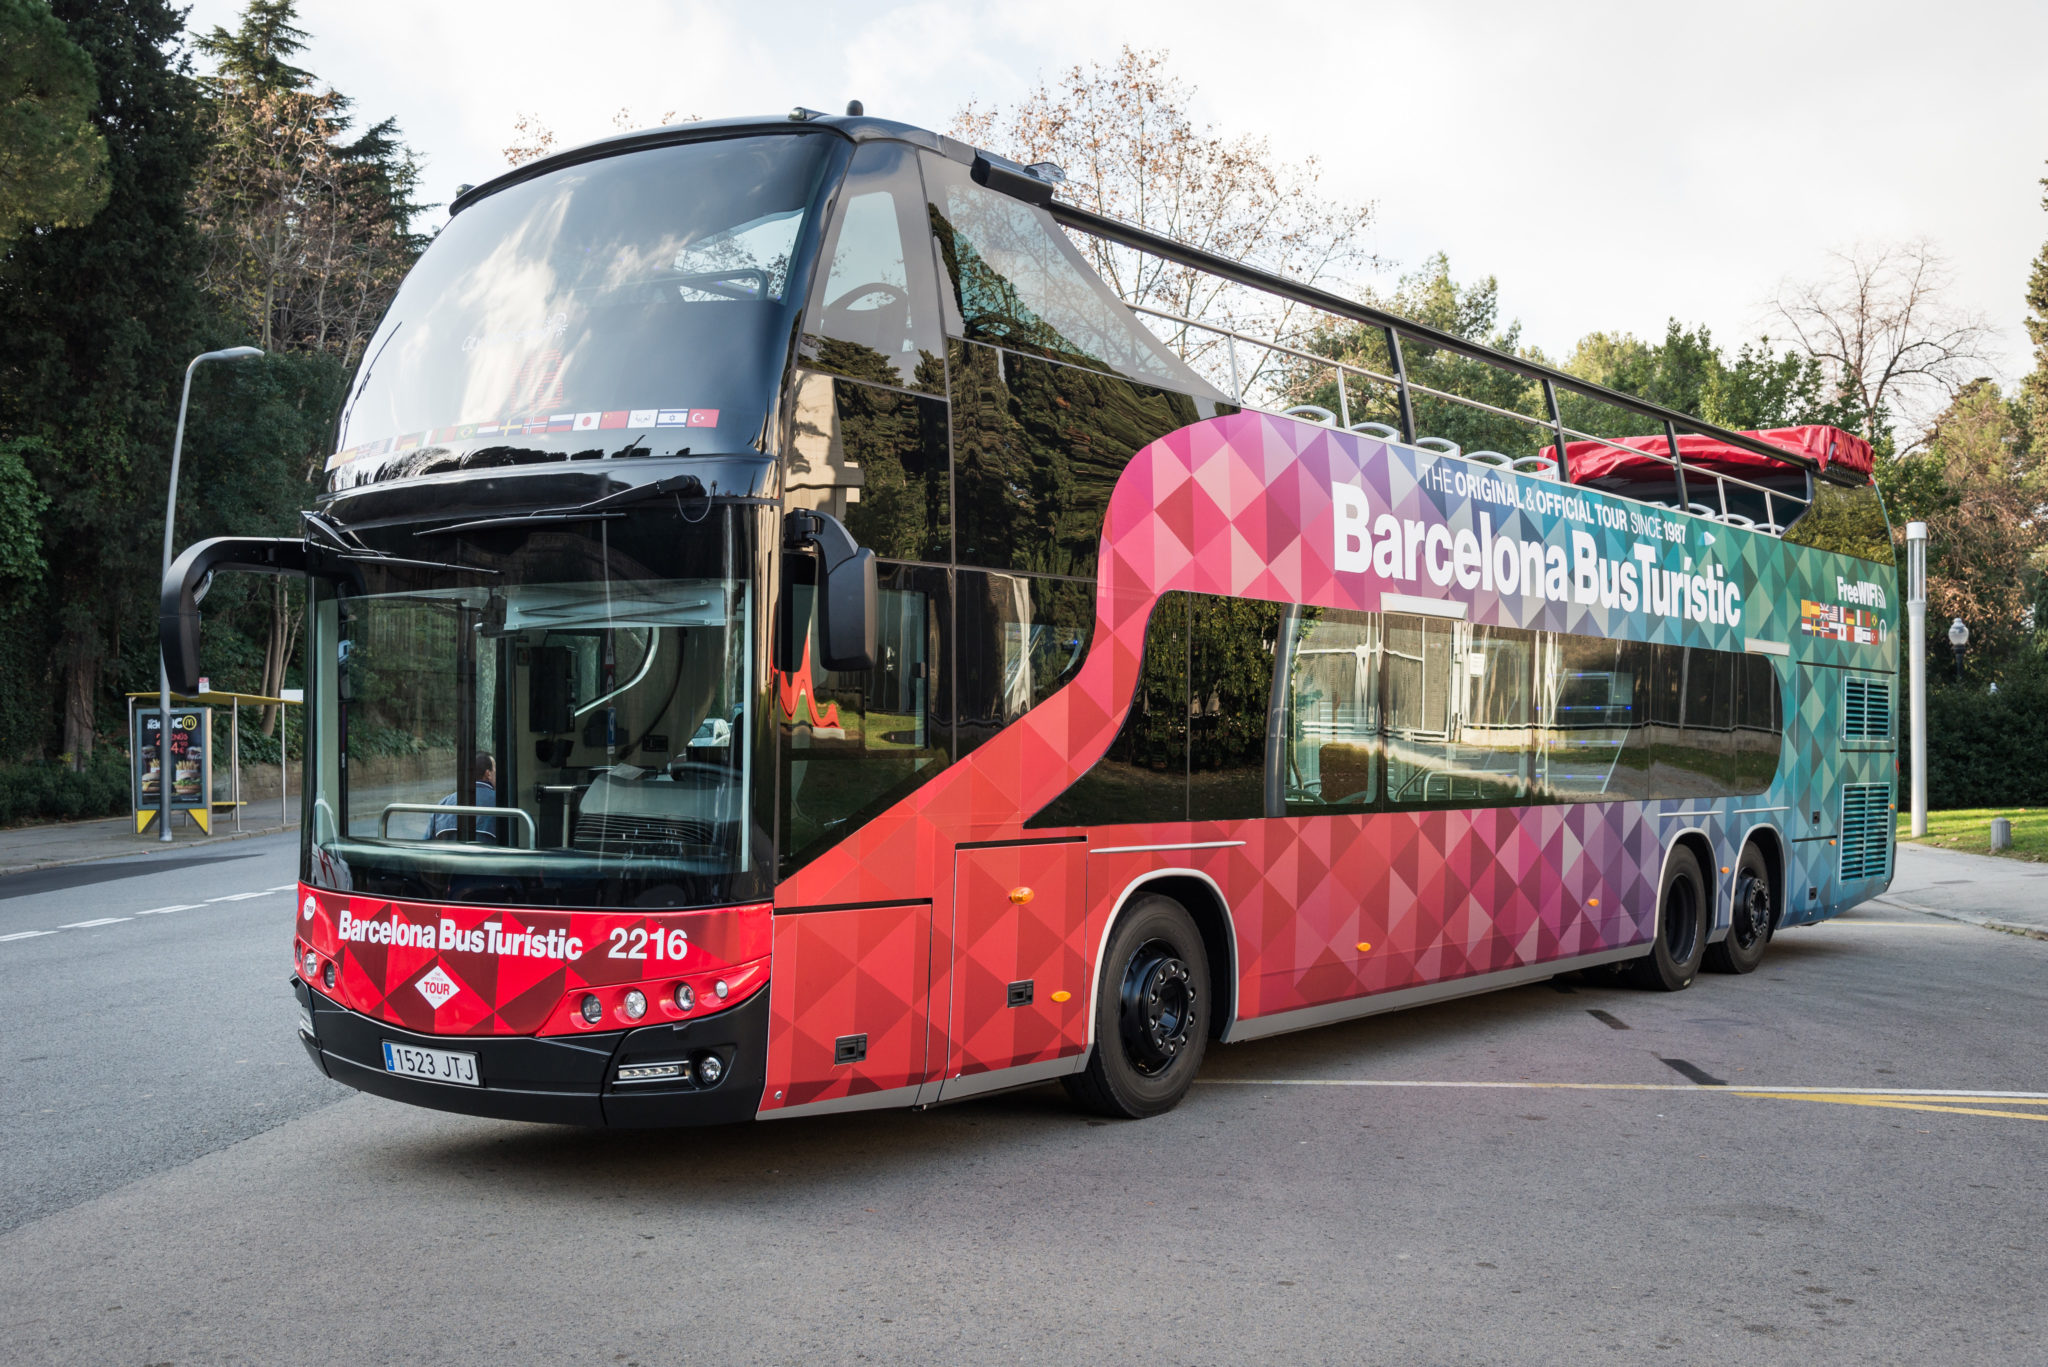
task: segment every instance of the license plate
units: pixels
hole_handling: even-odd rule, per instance
[[[421,1048],[384,1041],[382,1045],[387,1073],[459,1085],[480,1086],[476,1054]]]

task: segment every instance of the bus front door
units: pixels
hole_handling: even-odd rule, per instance
[[[940,1096],[949,1098],[1027,1080],[1011,1070],[1037,1066],[1050,1076],[1085,1048],[1089,965],[1085,937],[1085,841],[1060,839],[962,847],[957,851],[947,1006],[933,1001],[934,1023],[948,1009],[947,1047]]]

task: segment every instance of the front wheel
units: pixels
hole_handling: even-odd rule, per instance
[[[1063,1080],[1070,1094],[1085,1107],[1111,1117],[1135,1119],[1163,1113],[1177,1104],[1192,1084],[1205,1054],[1210,1016],[1208,963],[1203,942],[1191,916],[1181,904],[1163,895],[1144,895],[1125,908],[1105,950],[1094,1013],[1094,1047],[1087,1070]]]
[[[1653,990],[1676,991],[1689,987],[1699,971],[1710,926],[1710,900],[1705,879],[1694,853],[1682,846],[1671,851],[1660,886],[1656,934],[1650,954],[1630,965],[1636,985]]]

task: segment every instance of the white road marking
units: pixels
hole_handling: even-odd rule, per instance
[[[232,894],[208,899],[205,903],[175,904],[138,911],[129,916],[112,916],[66,924],[55,930],[30,930],[0,935],[0,943],[56,934],[58,930],[95,928],[131,920],[137,917],[169,914],[203,908],[210,904],[246,901],[296,889],[297,884],[288,884],[257,891]]]

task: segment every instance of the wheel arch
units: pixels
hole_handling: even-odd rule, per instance
[[[1722,879],[1719,875],[1711,841],[1706,831],[1699,827],[1689,827],[1674,835],[1667,845],[1660,867],[1656,887],[1656,904],[1653,911],[1652,944],[1662,932],[1662,890],[1674,854],[1681,848],[1691,853],[1708,885],[1707,906],[1712,915],[1702,934],[1702,941],[1712,943],[1718,929]]]

